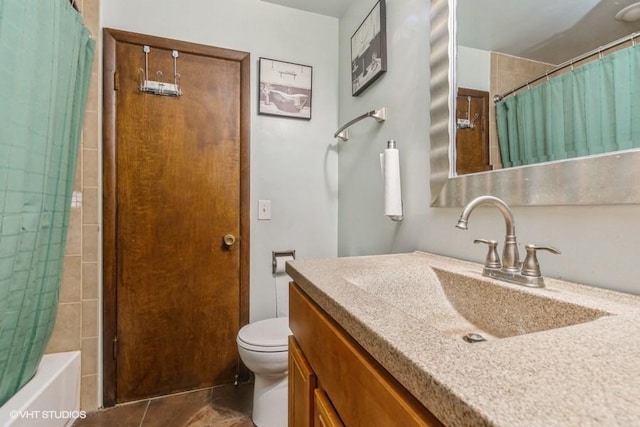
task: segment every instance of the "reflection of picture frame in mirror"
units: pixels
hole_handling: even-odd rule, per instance
[[[304,65],[287,62],[266,58],[259,58],[259,83],[258,114],[263,115],[279,116],[311,120],[312,71],[312,67]]]
[[[385,0],[379,0],[360,25],[351,38],[351,66],[352,88],[352,96],[358,96],[366,89],[387,70],[386,31],[386,17]]]

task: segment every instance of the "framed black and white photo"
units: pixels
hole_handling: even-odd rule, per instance
[[[352,86],[352,96],[358,96],[387,70],[386,25],[385,0],[379,0],[360,25],[351,38],[351,64]]]
[[[259,99],[258,114],[280,116],[310,120],[311,116],[312,72],[312,67],[304,65],[287,62],[266,58],[259,58]]]

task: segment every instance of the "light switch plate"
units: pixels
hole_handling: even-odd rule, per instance
[[[258,207],[258,220],[271,220],[271,201],[269,200],[259,200]]]

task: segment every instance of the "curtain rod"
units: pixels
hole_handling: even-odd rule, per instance
[[[548,78],[550,75],[570,66],[573,67],[574,64],[596,54],[602,54],[602,52],[632,40],[633,46],[636,43],[635,38],[640,36],[640,33],[631,33],[631,34],[594,49],[588,52],[564,62],[559,65],[536,77],[532,80],[509,91],[501,95],[495,95],[493,99],[495,103],[498,102],[510,95],[544,78]]]

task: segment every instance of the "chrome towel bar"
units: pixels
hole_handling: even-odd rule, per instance
[[[382,122],[386,120],[386,109],[387,108],[383,107],[378,109],[367,112],[343,125],[343,126],[338,129],[334,135],[334,138],[339,138],[343,141],[347,141],[349,138],[348,128],[352,125],[356,123],[365,118],[370,117],[374,118],[378,123]]]

